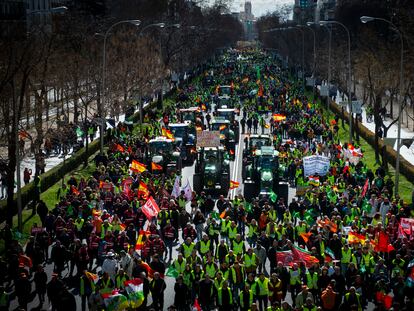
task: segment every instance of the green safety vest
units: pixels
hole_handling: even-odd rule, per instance
[[[221,223],[221,234],[222,236],[226,236],[228,235],[228,231],[230,227],[231,223],[230,221],[224,221],[224,219]]]
[[[120,275],[117,275],[115,279],[115,282],[116,288],[120,289],[124,288],[124,282],[128,280],[127,276],[125,275],[121,277]]]
[[[358,306],[358,311],[362,311],[362,308],[360,299],[360,295],[359,293],[355,293],[355,294],[357,298]],[[345,301],[348,302],[350,294],[351,293],[347,293],[346,295],[345,293]]]
[[[219,281],[216,277],[214,280],[214,283],[213,283],[217,291],[221,288],[225,280],[226,282],[226,279],[224,277],[220,280]]]
[[[249,224],[248,227],[248,232],[247,236],[248,238],[252,238],[254,235],[257,236],[257,225],[255,226]]]
[[[237,282],[237,274],[234,267],[232,267],[231,270],[231,275],[233,284],[236,284]],[[245,277],[245,270],[243,266],[240,266],[240,271],[242,279],[243,281]]]
[[[84,223],[84,219],[82,218],[81,217],[80,222],[77,220],[75,221],[75,225],[78,231],[80,231],[82,228]]]
[[[252,266],[256,266],[256,255],[254,252],[250,257],[250,255],[246,253],[244,256],[244,263],[246,268],[248,268]]]
[[[194,249],[195,245],[194,241],[193,243],[192,241],[190,245],[187,245],[185,242],[183,245],[183,254],[184,258],[186,258],[190,257],[193,249]]]
[[[342,257],[341,259],[341,263],[346,264],[350,263],[351,261],[352,252],[350,248],[349,247],[347,252],[346,253],[343,247],[341,250]]]
[[[210,250],[210,246],[211,244],[209,239],[207,242],[207,243],[203,240],[201,240],[200,243],[200,252],[203,256],[204,255]]]
[[[325,252],[325,245],[324,241],[320,241],[320,252],[321,256],[324,256]]]
[[[307,285],[309,289],[318,289],[317,283],[318,281],[318,275],[315,271],[312,275],[308,272],[306,274],[307,281]]]
[[[180,263],[177,258],[177,260],[174,261],[174,267],[178,273],[178,274],[182,274],[184,272],[186,264],[186,260],[184,258],[183,261]]]
[[[183,274],[183,283],[187,285],[190,289],[192,287],[191,284],[191,271],[185,270]]]
[[[229,227],[228,231],[229,233],[229,239],[231,240],[236,238],[237,232],[237,226],[235,227]]]
[[[290,285],[294,285],[301,284],[300,275],[300,270],[291,270],[289,271],[290,277]]]
[[[305,311],[317,311],[317,307],[314,305],[311,307],[310,308],[305,305],[303,307],[302,305],[302,310]]]
[[[247,306],[244,306],[244,298],[245,292],[246,291],[242,290],[239,295],[239,300],[240,306],[241,308],[245,308]],[[250,288],[249,290],[249,294],[248,292],[249,298],[249,306],[251,306],[253,302],[253,296],[254,298],[253,292]]]
[[[222,304],[222,291],[224,290],[223,288],[219,288],[218,293],[218,305],[221,306]],[[229,292],[228,293],[231,306],[233,301],[232,293],[230,289],[230,288],[225,289]]]
[[[217,270],[214,263],[209,263],[211,264],[206,264],[205,266],[206,274],[210,276],[210,278],[214,278],[216,273],[216,269]]]
[[[236,256],[243,253],[244,241],[242,240],[239,242],[233,241],[233,251]]]
[[[269,280],[270,279],[266,278],[262,281],[259,277],[256,281],[256,283],[259,289],[258,291],[258,295],[261,296],[267,296],[269,295],[269,291],[268,286]]]

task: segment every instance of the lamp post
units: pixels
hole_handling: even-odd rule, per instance
[[[384,22],[390,25],[393,31],[394,31],[399,35],[401,51],[400,49],[400,101],[398,111],[398,118],[397,141],[397,152],[395,172],[395,195],[399,194],[399,186],[400,164],[400,159],[401,137],[401,126],[402,102],[404,99],[404,88],[403,73],[404,67],[403,69],[404,63],[404,41],[402,32],[390,21],[386,19],[382,18],[366,16],[362,16],[360,19],[363,24],[377,20]]]
[[[307,24],[305,25],[297,25],[296,27],[302,28],[306,28],[310,29],[313,35],[313,62],[312,77],[314,81],[313,82],[312,88],[313,90],[313,99],[315,103],[315,79],[316,61],[316,34],[314,29]]]
[[[295,26],[290,27],[284,28],[288,30],[293,29],[297,29],[301,31],[302,35],[302,84],[304,91],[305,89],[305,72],[304,59],[305,41],[305,36],[304,31],[301,27]]]
[[[349,142],[352,143],[353,141],[353,118],[352,107],[351,84],[352,80],[351,61],[351,45],[350,34],[349,30],[343,23],[336,21],[320,21],[320,26],[325,26],[329,24],[335,24],[339,25],[346,31],[348,40],[348,91],[348,95],[349,117]]]
[[[113,28],[121,24],[131,24],[137,27],[140,25],[141,21],[139,20],[124,20],[113,24],[113,25],[109,27],[104,36],[103,54],[102,69],[102,96],[100,104],[98,108],[98,112],[101,120],[100,121],[100,153],[101,157],[103,155],[104,141],[104,129],[105,123],[103,113],[103,109],[105,102],[105,77],[106,55],[106,44],[108,35]]]

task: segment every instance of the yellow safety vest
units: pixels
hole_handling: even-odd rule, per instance
[[[210,244],[211,246],[210,240],[207,241],[207,243],[203,240],[201,240],[200,243],[200,253],[203,255],[207,253],[210,249]]]
[[[214,263],[209,263],[211,264],[206,264],[205,268],[206,272],[210,277],[210,278],[214,278],[216,273],[216,268]]]
[[[218,305],[221,306],[222,304],[222,291],[226,289],[220,288],[219,287],[218,294]],[[230,303],[231,305],[233,300],[232,296],[232,293],[230,289],[231,288],[227,288],[227,289],[229,296]]]
[[[228,229],[229,235],[229,239],[231,240],[236,238],[237,232],[237,226],[235,227],[229,227],[229,231]]]
[[[244,242],[242,239],[240,242],[233,241],[233,251],[236,256],[240,254],[242,254],[243,250]]]
[[[306,273],[307,281],[307,285],[309,289],[318,289],[317,283],[318,281],[318,275],[315,271],[312,275],[308,272]]]
[[[341,250],[342,257],[341,259],[341,263],[346,264],[350,263],[351,262],[351,258],[352,252],[350,248],[349,247],[347,252],[346,253],[343,247]]]
[[[183,245],[183,254],[184,258],[186,258],[190,257],[193,249],[194,249],[195,245],[194,241],[193,243],[192,241],[190,245],[187,245],[185,242]]]
[[[240,306],[241,308],[245,308],[244,303],[244,298],[245,292],[244,290],[240,292],[239,296],[239,300]],[[253,291],[251,290],[249,290],[249,306],[251,306],[253,302]]]
[[[184,258],[183,261],[180,263],[177,258],[177,260],[174,261],[174,267],[178,273],[178,274],[182,274],[184,272],[186,264],[186,260]]]
[[[294,285],[301,284],[300,275],[300,270],[291,270],[289,271],[290,275],[290,285]]]
[[[231,272],[232,280],[233,284],[236,284],[237,282],[237,274],[234,267],[231,268]],[[240,266],[240,271],[242,279],[243,280],[244,280],[245,274],[245,272],[244,267]]]
[[[250,255],[246,253],[244,256],[244,263],[246,268],[248,268],[252,266],[256,266],[256,254],[253,253],[250,257]]]
[[[256,281],[256,283],[259,288],[259,296],[268,296],[269,292],[268,286],[269,280],[270,279],[266,278],[262,281],[259,277]]]

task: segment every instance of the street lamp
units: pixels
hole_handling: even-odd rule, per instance
[[[401,122],[402,106],[402,102],[404,99],[403,93],[404,94],[403,72],[404,60],[403,54],[404,50],[404,44],[403,35],[401,31],[390,21],[386,19],[382,18],[367,16],[363,16],[359,18],[363,24],[377,20],[387,23],[391,26],[392,30],[396,32],[399,36],[401,49],[400,54],[400,102],[398,112],[398,119],[397,142],[397,152],[395,172],[395,195],[397,195],[399,191],[399,184],[400,162],[401,135]]]
[[[292,26],[292,27],[283,28],[287,30],[296,29],[300,30],[302,34],[302,82],[303,88],[305,91],[305,72],[304,59],[305,41],[305,37],[304,30],[300,27],[296,26]]]
[[[313,99],[315,103],[315,79],[316,61],[316,34],[314,29],[309,25],[311,23],[309,22],[305,25],[297,25],[296,27],[302,28],[306,28],[310,29],[313,35],[313,63],[312,78],[314,79],[312,89],[313,87]]]
[[[330,28],[326,25],[323,25],[326,30],[327,30],[329,35],[328,52],[328,76],[327,80],[328,92],[327,109],[329,112],[330,96],[330,89],[331,71],[331,50],[332,36],[332,32]],[[307,25],[309,26],[316,25],[316,23],[312,22],[308,22]]]
[[[348,39],[348,76],[349,74],[348,81],[348,95],[349,117],[349,143],[352,143],[353,139],[352,125],[353,121],[352,105],[351,86],[352,75],[351,70],[351,45],[350,34],[349,30],[343,23],[336,21],[320,21],[320,26],[325,26],[329,24],[335,24],[339,25],[346,31]]]
[[[111,30],[116,26],[122,24],[131,24],[137,27],[141,24],[141,20],[124,20],[113,24],[113,25],[109,27],[104,36],[103,54],[102,69],[102,96],[100,104],[98,108],[99,112],[98,112],[101,120],[100,121],[100,153],[101,157],[103,155],[104,141],[104,131],[105,119],[103,115],[103,109],[105,102],[105,77],[106,55],[106,47],[107,37]]]

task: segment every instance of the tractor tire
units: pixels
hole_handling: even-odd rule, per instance
[[[249,202],[251,202],[257,195],[257,191],[255,182],[249,180],[244,183],[244,198]]]
[[[221,192],[224,196],[228,196],[227,195],[229,191],[230,183],[230,175],[226,173],[222,175],[220,180]]]
[[[203,189],[202,181],[201,178],[200,174],[194,174],[193,177],[193,189],[196,193],[200,193]]]

